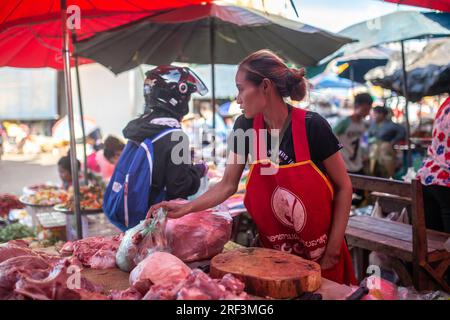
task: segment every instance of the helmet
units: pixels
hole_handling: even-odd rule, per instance
[[[180,118],[187,114],[189,110],[188,104],[191,94],[196,92],[203,96],[209,91],[203,82],[190,68],[184,67],[177,67],[168,65],[166,66],[160,66],[146,72],[146,78],[144,82],[145,113],[154,110],[162,110],[175,117]]]

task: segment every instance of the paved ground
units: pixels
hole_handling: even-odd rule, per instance
[[[61,155],[44,154],[40,155],[22,155],[4,154],[0,162],[0,193],[12,193],[18,195],[22,195],[22,188],[33,184],[42,183],[49,181],[60,184],[56,163]]]

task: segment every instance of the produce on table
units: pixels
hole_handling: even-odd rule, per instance
[[[0,217],[5,217],[6,219],[9,213],[11,209],[20,209],[24,208],[24,206],[15,195],[7,194],[4,194],[0,195]]]
[[[92,185],[87,186],[80,186],[80,204],[81,210],[101,210],[103,202],[103,191],[100,186]],[[69,196],[67,200],[60,206],[63,208],[74,212],[74,201],[73,190],[71,187],[69,190]]]
[[[51,206],[67,201],[68,197],[67,193],[64,190],[44,189],[36,191],[34,194],[27,195],[23,195],[21,198],[22,201],[27,204],[43,206]]]
[[[19,223],[12,223],[0,228],[0,243],[6,242],[12,240],[20,239],[28,237],[32,237],[35,236],[34,231],[30,228],[29,227]]]
[[[49,184],[37,184],[33,185],[26,188],[33,192],[44,191],[55,191],[59,189],[57,186]]]

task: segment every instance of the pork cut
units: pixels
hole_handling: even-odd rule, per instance
[[[83,266],[89,267],[95,269],[103,269],[114,268],[116,265],[116,253],[119,246],[121,238],[118,236],[113,237],[90,237],[72,242],[68,242],[61,248],[60,252],[62,255],[71,256],[80,261]]]
[[[171,254],[164,252],[154,252],[138,264],[132,271],[130,275],[130,284],[135,287],[140,282],[148,280],[153,285],[159,285],[164,286],[175,285],[185,280],[190,274],[191,269],[178,258]]]
[[[230,240],[232,228],[232,219],[228,212],[216,212],[211,210],[207,210],[188,214],[178,219],[168,219],[166,227],[166,237],[172,254],[178,257],[185,262],[190,262],[204,260],[208,259],[222,252],[225,244]]]
[[[24,245],[20,243],[19,244],[15,242],[9,242],[0,246],[0,263],[1,263],[11,258],[21,256],[38,256],[38,254],[29,249],[27,245]]]
[[[191,273],[180,290],[177,295],[177,300],[231,300],[246,299],[247,295],[243,291],[244,285],[237,279],[236,279],[231,275],[226,275],[226,279],[216,280],[211,278],[199,269],[195,269]]]

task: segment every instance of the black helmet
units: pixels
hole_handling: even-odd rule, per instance
[[[177,118],[181,118],[189,112],[188,104],[191,94],[196,92],[203,96],[209,91],[201,79],[188,67],[177,67],[168,65],[166,66],[160,66],[146,72],[146,78],[144,84],[145,112],[146,113],[152,110],[162,110]]]

